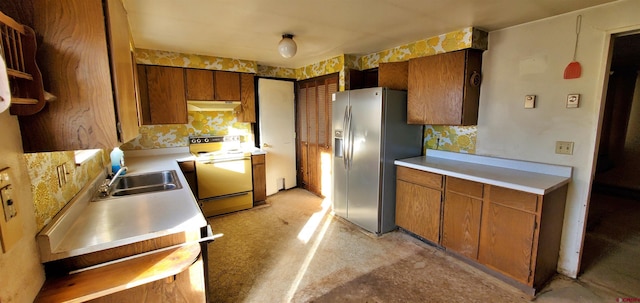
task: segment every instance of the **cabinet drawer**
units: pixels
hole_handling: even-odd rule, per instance
[[[482,199],[483,195],[483,184],[477,182],[465,180],[453,177],[447,176],[446,179],[446,189],[462,194],[477,198]]]
[[[397,166],[397,179],[403,180],[412,183],[428,187],[440,189],[442,188],[443,179],[442,175],[432,173],[409,168],[400,166]]]
[[[538,196],[535,194],[495,186],[491,186],[489,195],[491,203],[498,203],[513,208],[531,212],[536,212],[537,208],[537,200]]]
[[[260,164],[264,164],[265,162],[265,155],[253,155],[252,158],[252,163],[253,165]]]

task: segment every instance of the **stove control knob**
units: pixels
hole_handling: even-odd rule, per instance
[[[206,143],[208,143],[209,142],[209,138],[205,138],[204,141]]]
[[[200,143],[201,141],[201,140],[199,137],[196,141],[198,142],[196,143]]]

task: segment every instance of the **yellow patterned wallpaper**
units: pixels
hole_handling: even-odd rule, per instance
[[[140,135],[134,139],[122,145],[120,149],[127,150],[152,149],[174,147],[181,147],[188,146],[188,136],[207,135],[251,135],[251,123],[237,122],[237,117],[229,110],[224,112],[188,112],[188,124],[156,125],[148,125],[140,127]]]
[[[368,69],[377,67],[382,62],[392,62],[405,61],[414,58],[433,55],[448,52],[469,48],[474,48],[487,50],[488,44],[488,33],[471,27],[432,37],[378,52],[360,57],[360,65],[361,69]]]
[[[297,71],[296,69],[280,67],[267,66],[263,65],[258,65],[258,70],[256,74],[263,77],[283,78],[290,79],[297,79]]]
[[[477,126],[453,126],[431,125],[426,125],[424,130],[423,143],[423,155],[426,149],[434,149],[455,152],[475,154],[476,144]]]
[[[155,50],[143,49],[137,48],[135,54],[137,63],[158,65],[182,67],[196,68],[239,72],[248,73],[256,73],[257,69],[257,65],[255,61],[219,57],[202,55],[178,53],[174,52]]]
[[[42,153],[28,153],[24,154],[31,182],[31,187],[34,199],[35,210],[37,229],[41,230],[49,220],[59,212],[85,185],[99,174],[104,169],[104,165],[107,161],[105,151],[101,150],[95,155],[86,161],[81,166],[76,166],[73,151]],[[56,167],[63,164],[66,166],[68,174],[67,177],[67,183],[61,187],[59,185],[57,171]]]

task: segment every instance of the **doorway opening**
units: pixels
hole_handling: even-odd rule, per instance
[[[611,61],[607,91],[602,121],[595,176],[593,180],[585,238],[583,247],[580,280],[587,281],[611,289],[616,289],[632,296],[640,295],[640,265],[637,261],[640,257],[640,180],[640,33],[625,33],[612,36],[612,50],[610,54]]]

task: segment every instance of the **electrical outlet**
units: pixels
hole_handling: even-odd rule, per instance
[[[573,154],[573,150],[574,142],[564,141],[556,141],[556,145],[555,152],[557,154],[562,154],[571,155]]]

